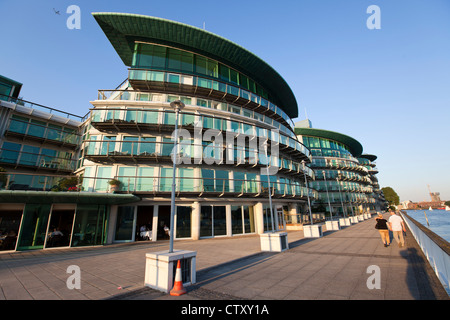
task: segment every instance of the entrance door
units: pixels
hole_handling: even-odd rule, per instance
[[[170,216],[171,206],[165,206],[161,205],[160,207],[159,205],[158,216],[158,228],[157,232],[158,234],[157,239],[160,240],[166,240],[170,239],[169,233],[170,227],[171,229],[170,220]]]
[[[152,231],[153,221],[153,214],[154,206],[138,206],[137,209],[136,233],[136,240],[151,240],[153,237]]]
[[[69,246],[72,232],[72,228],[74,219],[75,211],[74,209],[70,210],[61,210],[53,209],[51,213],[50,222],[48,226],[47,234],[47,238],[45,248],[62,247]]]

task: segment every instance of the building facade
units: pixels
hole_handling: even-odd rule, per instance
[[[315,199],[318,193],[308,187],[307,182],[314,180],[314,171],[309,168],[312,153],[297,139],[291,119],[297,117],[297,103],[291,90],[282,77],[265,62],[240,46],[204,30],[171,21],[139,15],[107,13],[93,13],[94,17],[129,70],[127,80],[114,90],[100,90],[91,110],[84,118],[62,112],[11,96],[11,90],[2,105],[0,166],[6,170],[1,172],[0,209],[1,250],[20,250],[56,247],[94,245],[150,238],[154,241],[168,238],[166,229],[174,227],[175,239],[190,239],[263,233],[267,231],[294,228],[300,225],[302,212],[306,212],[307,198]],[[172,185],[174,153],[177,161],[176,176],[176,210],[174,226],[170,226],[170,200]],[[178,118],[179,152],[173,150],[176,115],[170,104],[178,100],[185,105]]]
[[[314,207],[320,211],[324,212],[327,219],[333,216],[340,216],[344,217],[358,215],[364,212],[375,212],[381,210],[378,199],[380,192],[378,182],[375,176],[377,172],[370,160],[372,156],[361,155],[363,147],[356,139],[346,135],[332,131],[312,128],[310,120],[306,120],[296,124],[295,131],[299,140],[310,149],[312,156],[311,168],[315,171],[316,180],[311,182],[311,187],[319,192],[318,198],[314,203]]]

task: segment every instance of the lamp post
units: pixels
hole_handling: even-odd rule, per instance
[[[174,218],[176,206],[175,205],[175,197],[176,183],[175,179],[176,171],[176,166],[178,154],[178,117],[181,110],[185,107],[184,103],[179,100],[175,100],[170,103],[170,105],[175,111],[176,116],[175,121],[175,135],[173,161],[173,170],[172,183],[171,204],[170,227],[170,240],[169,253],[173,252],[174,225]]]
[[[274,232],[274,221],[273,208],[271,192],[270,177],[269,171],[269,167],[271,163],[271,158],[269,158],[268,153],[268,140],[265,140],[264,144],[265,146],[265,155],[267,162],[267,168],[266,166],[267,172],[268,186],[269,198],[269,202],[271,218],[272,232]]]
[[[327,185],[326,175],[324,169],[322,172],[324,177],[325,183],[325,185],[327,196],[329,207],[330,213],[330,217],[331,221],[333,221],[332,210],[330,202],[328,190]]]
[[[306,175],[305,162],[306,161],[302,160],[303,171],[305,179],[305,184],[307,192],[307,197],[309,210],[311,225],[313,225],[312,213],[311,209],[311,205],[309,197],[309,190]]]
[[[345,219],[347,215],[346,216],[346,211],[343,204],[342,194],[340,189],[340,185],[339,181],[340,175],[337,176],[339,177],[336,177],[338,188],[340,196],[342,208],[344,215]]]

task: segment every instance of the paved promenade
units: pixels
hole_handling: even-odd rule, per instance
[[[91,248],[74,248],[8,253],[0,253],[0,299],[12,300],[23,299],[93,300],[104,299],[139,300],[165,300],[180,299],[203,300],[234,299],[273,299],[294,300],[299,299],[328,300],[365,300],[369,299],[392,300],[444,300],[448,297],[408,230],[406,247],[399,248],[394,241],[389,248],[384,248],[373,218],[337,231],[324,232],[324,237],[317,239],[304,239],[302,231],[292,231],[287,234],[291,249],[282,253],[260,253],[259,237],[254,235],[229,238],[219,238],[196,241],[175,241],[174,248],[197,251],[197,284],[187,287],[188,293],[180,297],[174,297],[143,286],[146,253],[168,249],[169,241],[122,244]],[[81,271],[81,289],[68,289],[66,283],[68,277],[67,268],[71,265],[78,265]],[[380,267],[381,289],[367,289],[367,280],[372,274],[367,273],[367,268],[372,265]]]

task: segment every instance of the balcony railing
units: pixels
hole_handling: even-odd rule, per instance
[[[80,122],[84,122],[87,118],[89,114],[88,112],[84,117],[56,109],[28,101],[18,98],[14,98],[6,95],[0,94],[1,100],[13,103],[20,106],[24,106],[30,108],[63,117],[64,118],[71,119]]]
[[[271,102],[255,94],[236,86],[215,80],[197,76],[177,74],[172,72],[157,71],[145,69],[129,69],[129,81],[142,81],[158,83],[159,81],[159,86],[175,88],[182,86],[191,86],[199,90],[194,90],[198,94],[208,96],[215,90],[221,98],[226,100],[230,95],[230,99],[236,103],[240,102],[242,99],[242,104],[250,106],[249,102],[253,103],[256,106],[265,109],[293,128],[295,125],[288,115],[280,108]]]
[[[221,117],[217,118],[210,116],[183,112],[180,117],[178,125],[185,128],[194,128],[213,129],[234,134],[242,134],[251,137],[258,137],[267,138],[276,143],[280,143],[281,147],[285,146],[301,153],[307,158],[308,163],[311,158],[311,154],[308,148],[307,148],[297,140],[275,131],[241,122],[224,119]],[[91,121],[92,125],[99,129],[113,129],[125,126],[129,128],[145,128],[151,126],[155,126],[159,128],[165,126],[168,131],[173,131],[175,123],[175,112],[167,110],[163,112],[158,110],[132,109],[115,109],[109,108],[107,109],[96,109],[92,110]]]
[[[172,188],[172,177],[160,176],[115,176],[114,179],[121,182],[119,188],[113,191],[109,183],[111,178],[51,175],[46,175],[15,173],[0,172],[0,190],[58,191],[77,192],[98,192],[103,193],[110,192],[144,194],[155,194],[170,195]],[[260,197],[267,198],[270,192],[274,198],[292,198],[303,199],[309,196],[314,200],[318,198],[318,192],[310,188],[303,187],[299,183],[278,181],[268,184],[267,180],[261,179],[233,179],[184,177],[176,176],[176,193],[194,197],[211,195],[241,197]]]
[[[299,174],[301,175],[306,174],[309,179],[315,179],[315,172],[307,166],[303,169],[302,164],[296,161],[279,156],[268,159],[258,149],[246,147],[234,146],[230,149],[225,142],[222,144],[215,144],[212,142],[205,144],[196,144],[190,141],[184,141],[182,140],[179,145],[179,162],[188,164],[197,163],[201,160],[207,164],[228,164],[236,166],[264,167],[270,160],[270,165],[276,167],[284,173]],[[173,148],[173,142],[137,141],[85,140],[86,146],[84,149],[84,157],[89,160],[103,162],[107,159],[133,162],[137,163],[160,162],[172,162]]]

